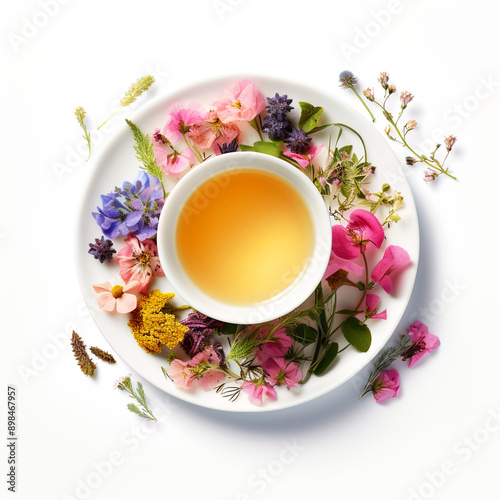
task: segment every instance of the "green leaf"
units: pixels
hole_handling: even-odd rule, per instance
[[[271,142],[279,147],[280,146],[282,145],[284,141],[281,139],[277,139],[269,138],[270,142]]]
[[[251,151],[258,152],[271,155],[277,157],[281,157],[281,151],[279,147],[276,143],[265,141],[256,141],[253,146],[244,145],[240,145],[240,149],[243,151]]]
[[[358,350],[362,352],[367,352],[371,345],[371,332],[367,325],[353,316],[351,316],[341,323],[341,330],[346,340]]]
[[[317,330],[310,326],[304,323],[300,323],[298,326],[291,330],[289,334],[292,339],[302,344],[307,345],[314,343],[318,339],[318,334]]]
[[[137,399],[143,406],[147,407],[146,402],[146,397],[145,392],[143,386],[141,382],[137,382],[137,395],[138,395]]]
[[[345,309],[340,310],[336,311],[336,314],[349,315],[353,315],[362,313],[365,311],[360,311]]]
[[[281,151],[278,145],[274,143],[265,141],[258,141],[254,143],[254,145],[255,151],[267,154],[278,157],[282,156],[281,155]]]
[[[303,131],[307,133],[316,128],[323,114],[324,109],[321,107],[316,107],[309,103],[305,102],[298,102],[301,109],[301,113],[298,125]]]
[[[333,125],[333,123],[328,123],[330,124],[321,125],[323,126],[318,126],[309,131],[308,134],[312,134],[318,132],[327,128]]]
[[[319,362],[313,371],[315,375],[319,376],[325,373],[325,372],[331,365],[335,359],[338,353],[338,347],[339,347],[337,342],[331,342],[326,348]]]
[[[338,150],[341,152],[345,152],[350,155],[351,155],[353,147],[352,145],[347,145],[342,147]]]

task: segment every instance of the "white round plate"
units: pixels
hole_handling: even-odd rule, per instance
[[[397,159],[384,138],[366,118],[335,97],[315,89],[284,80],[256,77],[251,79],[257,83],[263,96],[273,96],[277,92],[292,98],[294,109],[289,117],[296,123],[299,115],[298,101],[305,101],[325,108],[322,123],[343,123],[357,130],[365,141],[369,161],[378,168],[371,181],[374,191],[378,191],[383,183],[388,182],[393,189],[401,192],[404,198],[404,206],[400,213],[403,219],[386,231],[387,238],[382,248],[390,244],[403,246],[411,256],[412,264],[397,282],[396,293],[388,295],[381,291],[381,308],[387,309],[388,320],[371,320],[372,344],[367,353],[361,353],[350,347],[339,356],[330,370],[321,377],[312,376],[305,385],[289,390],[281,387],[277,388],[278,400],[269,401],[261,407],[253,406],[243,393],[234,403],[213,391],[205,392],[199,389],[189,392],[176,388],[171,380],[165,379],[161,367],[167,368],[167,352],[157,355],[148,354],[136,342],[127,324],[128,315],[111,314],[99,310],[92,284],[109,281],[113,284],[120,283],[117,260],[102,265],[88,253],[89,243],[102,236],[101,230],[91,215],[101,203],[100,195],[108,193],[125,181],[133,181],[139,170],[139,163],[135,156],[132,133],[125,123],[93,161],[79,207],[77,222],[75,260],[80,285],[87,305],[98,327],[115,352],[139,375],[168,394],[197,405],[218,410],[240,412],[258,412],[276,410],[299,405],[331,391],[352,377],[370,362],[384,346],[396,328],[408,304],[415,281],[419,254],[419,234],[417,213],[410,187]],[[243,76],[235,76],[202,82],[157,98],[145,106],[130,118],[146,133],[151,133],[155,128],[164,126],[168,107],[175,102],[195,100],[207,108],[226,85]],[[353,144],[358,157],[364,154],[356,135],[344,129],[339,145]],[[334,142],[339,131],[334,126],[313,135],[314,144],[327,144],[331,133]],[[173,291],[167,279],[155,277],[149,289],[159,288],[164,292]],[[255,132],[249,126],[244,132],[245,144],[251,144],[259,138],[250,135]],[[179,305],[185,302],[177,296],[172,303]],[[323,149],[323,155],[316,159],[323,162],[327,153]],[[117,251],[124,245],[114,243]]]

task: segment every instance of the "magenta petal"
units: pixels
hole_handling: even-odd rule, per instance
[[[376,282],[378,282],[387,293],[391,293],[392,289],[392,282],[389,276],[405,268],[411,261],[409,254],[401,247],[394,245],[390,245],[386,249],[382,258],[379,262],[373,269],[371,275],[371,279]]]
[[[367,210],[357,209],[350,214],[350,220],[348,224],[348,228],[362,235],[363,240],[369,240],[378,248],[380,248],[383,242],[385,237],[383,228],[377,217]]]
[[[380,319],[387,320],[387,310],[385,310],[383,311],[375,314],[370,317],[373,319]]]
[[[395,369],[389,369],[381,372],[377,378],[374,383],[374,397],[376,402],[380,403],[388,399],[396,397],[399,391],[400,387],[400,377],[398,371]]]
[[[336,272],[341,268],[349,273],[353,272],[352,273],[356,275],[361,275],[365,269],[363,267],[350,260],[346,260],[336,256],[332,251],[329,262],[324,274],[323,279],[327,278]]]
[[[383,276],[379,283],[386,293],[390,294],[392,291],[392,282],[389,276],[385,275],[386,276]]]
[[[332,251],[340,258],[348,260],[352,260],[360,255],[360,247],[354,245],[351,237],[348,231],[343,226],[339,225],[334,225],[332,228]]]
[[[374,294],[368,293],[365,300],[367,309],[371,311],[375,311],[377,306],[380,301],[380,297],[376,294]]]

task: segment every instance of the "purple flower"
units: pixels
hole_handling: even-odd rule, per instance
[[[105,195],[101,195],[102,207],[97,207],[97,212],[91,213],[101,228],[104,235],[108,238],[113,239],[121,235],[125,236],[132,234],[142,241],[155,235],[157,230],[159,216],[164,204],[162,187],[159,179],[141,170],[133,183],[125,181],[121,189],[116,187],[114,191]]]
[[[284,121],[286,118],[287,113],[291,111],[293,107],[289,105],[292,103],[292,99],[288,99],[286,95],[281,96],[276,92],[275,97],[271,98],[266,98],[267,102],[266,108],[269,115],[278,120]]]
[[[345,70],[347,71],[343,71],[339,74],[339,78],[340,86],[345,89],[346,89],[357,84],[357,79],[353,73],[349,71]]]
[[[239,145],[237,139],[238,138],[234,138],[228,145],[225,141],[222,146],[219,144],[217,144],[221,154],[231,153],[237,151]]]
[[[107,239],[106,240],[103,235],[100,239],[96,238],[95,240],[95,244],[91,243],[89,244],[90,250],[89,248],[88,253],[92,255],[102,263],[106,260],[111,261],[116,250],[112,248],[113,244],[111,240]]]
[[[208,338],[213,332],[213,330],[222,327],[222,323],[198,312],[195,312],[188,315],[188,317],[180,323],[190,328],[180,343],[180,345],[189,356],[193,357],[197,354],[203,351],[208,344]]]
[[[265,133],[267,133],[270,138],[280,140],[286,140],[293,131],[293,127],[291,122],[287,120],[282,120],[272,115],[269,115],[263,118],[263,126],[262,128]]]
[[[288,144],[288,148],[294,153],[299,154],[304,154],[308,150],[311,139],[302,129],[293,129],[290,135],[283,141]]]

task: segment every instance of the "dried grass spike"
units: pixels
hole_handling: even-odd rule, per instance
[[[91,359],[88,354],[84,343],[79,335],[74,331],[73,332],[71,342],[73,352],[82,372],[87,375],[93,377],[96,366]]]
[[[98,358],[105,362],[113,364],[117,362],[116,361],[113,356],[109,353],[97,347],[96,347],[91,346],[90,349],[91,353],[95,355]]]

